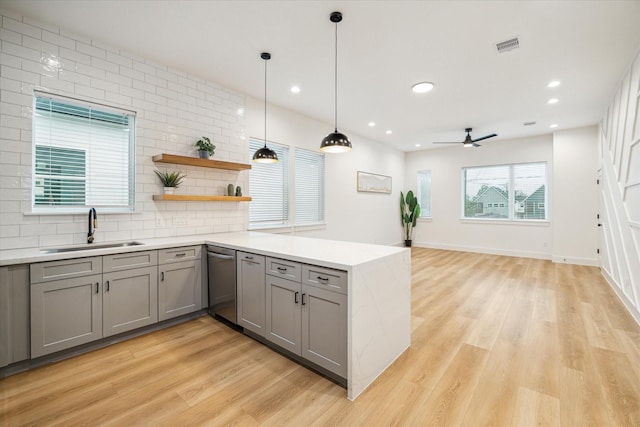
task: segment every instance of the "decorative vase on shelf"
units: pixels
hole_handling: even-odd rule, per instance
[[[174,194],[174,191],[176,187],[164,187],[164,194]]]
[[[228,184],[227,189],[227,196],[234,196],[234,188],[233,184]]]
[[[210,157],[210,152],[206,150],[198,150],[199,158],[205,159],[209,159]]]
[[[242,196],[242,191],[240,186],[237,186],[235,190],[235,196],[240,197]]]

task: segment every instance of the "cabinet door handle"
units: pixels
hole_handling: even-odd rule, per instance
[[[304,297],[305,297],[305,293],[302,293],[302,298],[301,302],[302,300],[302,305],[306,305]]]
[[[96,294],[100,293],[99,292],[99,284],[97,281],[96,286]]]
[[[282,273],[285,273],[287,270],[287,268],[281,267],[277,267],[277,270]]]
[[[161,272],[161,281],[164,281],[164,272]]]
[[[325,282],[329,280],[330,279],[325,277],[319,276],[317,276],[317,279],[322,281],[326,281]]]
[[[295,292],[294,295],[294,303],[297,304],[299,303],[298,298],[298,296],[299,292]]]
[[[106,281],[106,291],[108,292],[110,289],[110,282],[108,281]]]
[[[178,258],[186,256],[186,253],[179,253],[174,256],[177,258]]]
[[[249,260],[253,260],[253,256],[245,256],[245,259]]]

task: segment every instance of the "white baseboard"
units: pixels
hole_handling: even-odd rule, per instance
[[[634,319],[639,326],[640,324],[640,313],[634,305],[624,294],[621,289],[615,281],[611,276],[605,269],[601,267],[600,269],[601,273],[606,281],[616,294],[627,310],[631,315]]]
[[[598,259],[595,259],[570,257],[556,256],[554,255],[551,260],[555,263],[562,263],[578,265],[599,267]]]
[[[481,253],[495,255],[500,255],[517,257],[521,257],[550,260],[552,255],[542,252],[520,251],[500,249],[495,248],[477,247],[442,244],[438,244],[423,242],[418,242],[414,241],[412,246],[427,248],[449,250],[466,252]]]

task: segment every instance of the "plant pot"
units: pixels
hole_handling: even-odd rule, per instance
[[[408,240],[406,240],[404,241],[405,247],[411,247],[412,245],[412,240],[410,239]]]
[[[177,187],[164,187],[164,194],[174,194],[175,188]]]
[[[205,159],[209,159],[210,158],[210,154],[209,151],[205,150],[198,150],[199,158]]]

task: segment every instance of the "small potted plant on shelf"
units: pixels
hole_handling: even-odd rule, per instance
[[[163,184],[164,188],[164,194],[173,194],[175,189],[178,188],[182,181],[187,175],[182,175],[180,171],[176,172],[171,172],[165,171],[153,170],[160,179]]]
[[[417,224],[417,220],[420,215],[420,206],[417,199],[411,190],[406,194],[406,199],[401,191],[400,205],[401,223],[404,228],[405,240],[405,247],[411,247],[412,241],[412,233],[413,229]]]
[[[197,147],[200,158],[207,159],[211,156],[213,156],[216,146],[212,143],[208,137],[203,136],[201,139],[196,142],[195,146]]]

